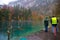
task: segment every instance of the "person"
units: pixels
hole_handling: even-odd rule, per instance
[[[46,32],[48,32],[48,25],[49,24],[48,20],[49,22],[48,17],[46,17],[44,21],[45,31]]]
[[[57,17],[53,16],[52,15],[51,22],[52,26],[52,30],[54,34],[54,36],[56,36],[57,28],[58,21]]]

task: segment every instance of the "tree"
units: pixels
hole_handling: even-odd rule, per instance
[[[9,9],[2,9],[3,13],[2,11],[2,15],[7,19],[5,20],[9,20],[9,13],[10,13]]]
[[[5,20],[9,20],[9,9],[5,9],[4,8],[0,9],[0,17],[2,22],[2,17],[5,17]]]
[[[31,18],[31,9],[27,9],[23,7],[20,8],[19,5],[15,5],[17,6],[14,6],[14,15],[17,19],[18,15],[20,18],[24,18],[24,20],[27,20],[30,15]]]
[[[17,18],[15,19],[17,19],[20,13],[20,9],[19,5],[15,5],[17,6],[14,6],[14,16],[12,16]]]
[[[2,26],[2,21],[6,20],[7,22],[9,19],[9,9],[5,9],[4,8],[0,9],[0,27],[1,25],[0,29]]]
[[[28,16],[29,17],[31,18],[32,14],[31,13],[31,9],[24,9],[23,14],[26,20],[28,20]]]

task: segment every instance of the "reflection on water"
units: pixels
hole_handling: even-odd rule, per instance
[[[14,20],[10,23],[10,27],[9,24],[9,22],[7,21],[2,22],[2,24],[0,30],[0,36],[1,40],[4,40],[8,38],[7,35],[7,31],[9,30],[10,32],[10,37],[11,39],[15,37],[25,36],[30,34],[30,33],[38,31],[44,28],[41,26],[40,27],[40,22],[35,22],[35,26],[33,23],[33,21],[18,21]],[[1,39],[1,37],[2,37],[2,38]],[[8,29],[8,28],[9,28],[9,29]]]

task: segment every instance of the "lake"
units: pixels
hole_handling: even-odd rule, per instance
[[[31,34],[41,30],[44,28],[43,23],[40,23],[40,21],[20,21],[15,20],[11,21],[10,26],[9,27],[9,22],[7,21],[2,22],[2,24],[0,30],[0,40],[8,40],[8,35],[7,31],[9,30],[10,34],[10,40],[15,40],[19,39],[19,38],[24,36],[31,35]]]

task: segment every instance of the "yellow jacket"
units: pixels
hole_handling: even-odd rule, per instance
[[[57,24],[57,18],[56,17],[52,17],[52,24]]]

